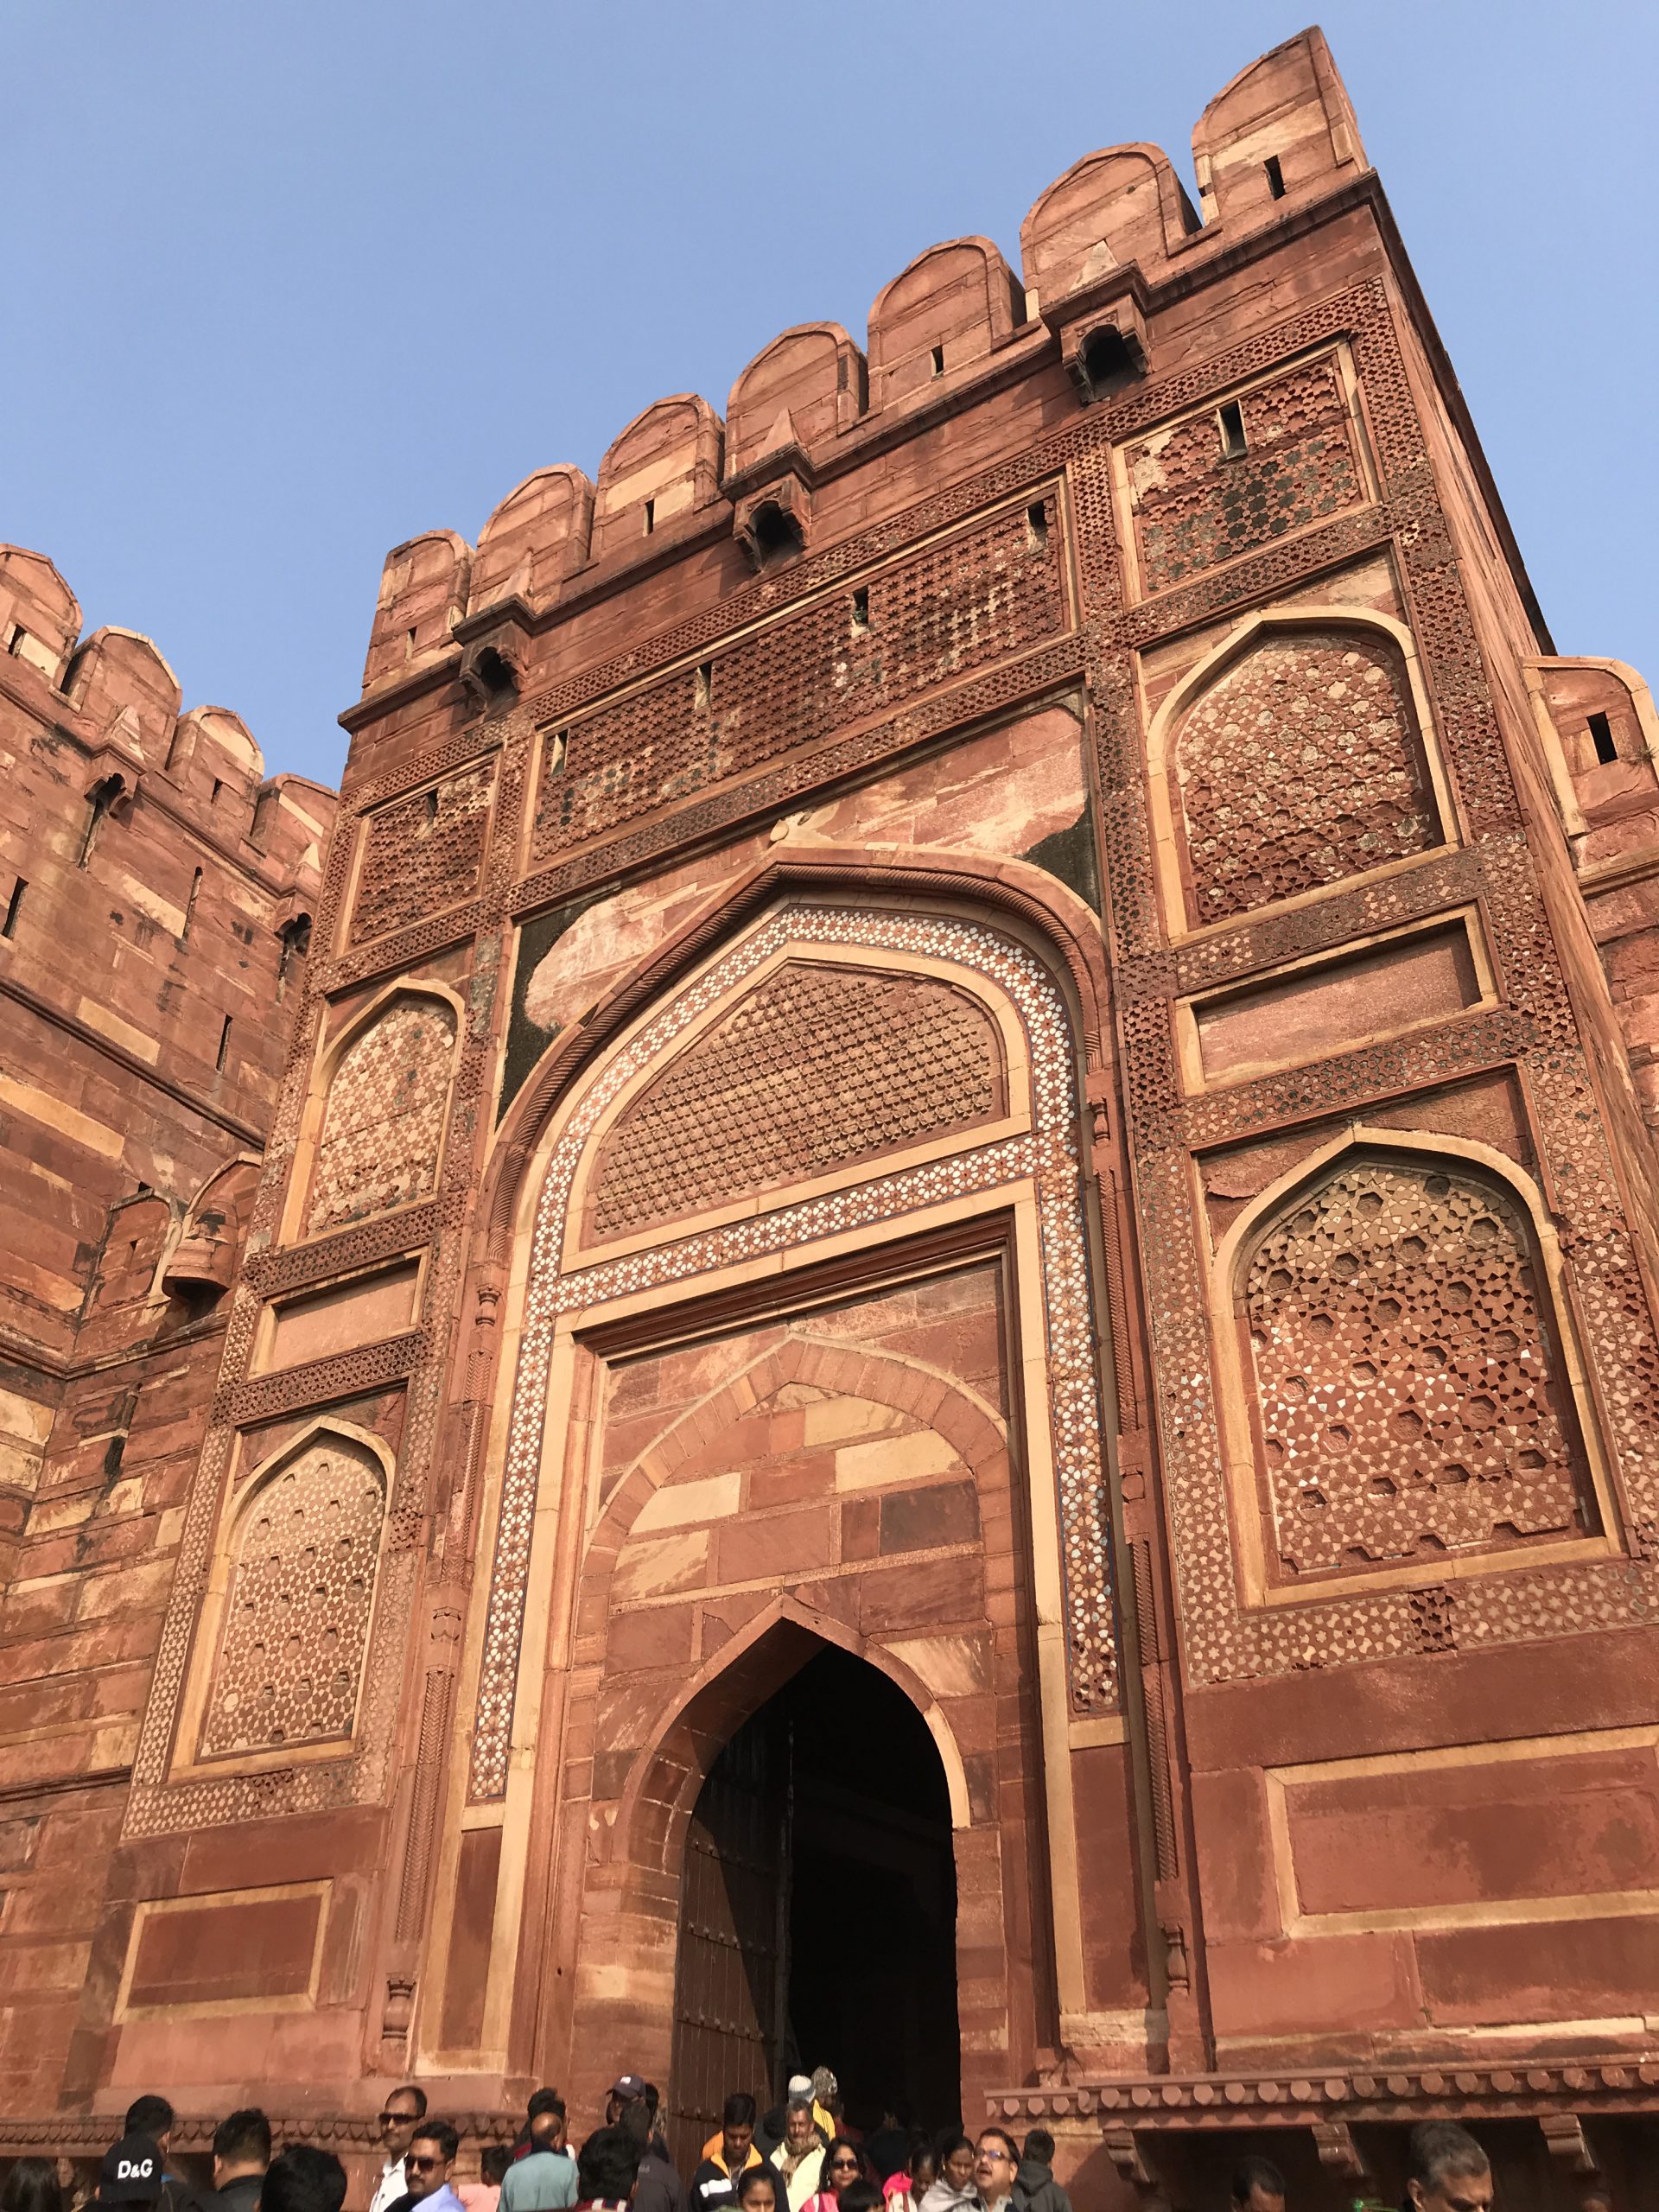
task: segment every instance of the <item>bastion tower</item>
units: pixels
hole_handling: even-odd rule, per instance
[[[619,2066],[661,2082],[683,2167],[728,2091],[827,2060],[855,2109],[1050,2127],[1078,2207],[1213,2206],[1243,2149],[1283,2165],[1300,2207],[1397,2198],[1408,2124],[1446,2113],[1483,2133],[1510,2204],[1569,2208],[1593,2170],[1623,2187],[1659,2137],[1659,1726],[1655,1718],[1659,1471],[1653,1125],[1659,1116],[1659,724],[1629,669],[1554,655],[1478,443],[1321,35],[1307,31],[1244,70],[1198,124],[1196,208],[1155,147],[1088,154],[1025,217],[1018,274],[983,238],[932,246],[879,293],[863,346],[832,323],[787,330],[742,370],[726,407],[669,397],[622,429],[597,470],[537,469],[467,543],[436,530],[389,556],[320,890],[325,795],[267,785],[233,716],[185,717],[149,650],[105,632],[83,648],[50,570],[20,556],[4,711],[50,808],[9,780],[0,983],[34,1059],[5,1058],[10,1586],[4,1701],[4,2141],[101,2145],[131,2094],[162,2086],[200,2130],[244,2101],[364,2161],[385,2086],[414,2075],[478,2144],[551,2081],[584,2132]]]

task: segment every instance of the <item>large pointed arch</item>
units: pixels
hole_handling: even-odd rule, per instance
[[[704,1782],[722,1749],[748,1720],[818,1656],[836,1650],[869,1668],[892,1686],[919,1717],[939,1759],[959,1880],[977,1895],[1001,1884],[995,1813],[976,1810],[964,1754],[941,1702],[904,1662],[854,1628],[784,1593],[768,1603],[697,1671],[664,1713],[632,1762],[614,1818],[595,1836],[586,1903],[589,1921],[574,1980],[543,1995],[543,2005],[569,2018],[544,2023],[550,2035],[567,2026],[578,2050],[601,2044],[614,2025],[613,1967],[619,1959],[632,1961],[637,2005],[629,2019],[630,2048],[658,2079],[671,2079],[673,1988],[687,1832]],[[975,1950],[973,1973],[981,1987],[1008,1983],[1008,1961]],[[641,1973],[657,1984],[660,2002],[639,2005],[637,1995]],[[957,1942],[973,1951],[971,1911]]]
[[[504,1796],[516,1737],[524,1623],[537,1518],[547,1510],[543,1472],[556,1348],[572,1316],[617,1300],[644,1298],[767,1254],[788,1254],[858,1220],[867,1227],[948,1205],[964,1191],[1032,1191],[1030,1274],[1042,1287],[1032,1316],[1046,1338],[1047,1419],[1032,1437],[1030,1464],[1039,1616],[1052,1624],[1059,1710],[1116,1711],[1119,1700],[1091,1248],[1082,1203],[1087,1057],[1075,984],[1052,932],[1035,933],[1025,883],[1008,885],[1020,928],[962,900],[963,874],[943,869],[957,897],[935,905],[917,899],[918,875],[899,868],[898,899],[836,853],[829,868],[776,872],[745,887],[747,927],[721,929],[737,899],[690,926],[672,959],[658,958],[612,994],[604,1052],[582,1052],[579,1039],[556,1058],[561,1095],[542,1101],[534,1182],[518,1208],[497,1204],[492,1244],[504,1210],[516,1229],[505,1334],[518,1345],[508,1419],[496,1432],[501,1465],[476,1694],[470,1790],[474,1802]],[[571,1261],[567,1225],[586,1150],[613,1097],[708,1007],[789,945],[884,947],[896,963],[917,957],[956,973],[1022,1030],[1028,1085],[1026,1127],[949,1160],[847,1184],[848,1207],[788,1199],[741,1221],[613,1260]]]
[[[1017,1754],[1032,1810],[1051,1837],[1049,1963],[1062,2013],[1085,2012],[1071,1733],[1086,1724],[1091,1743],[1123,1740],[1101,1364],[1110,1354],[1088,1202],[1092,1147],[1109,1136],[1109,994],[1097,917],[1041,869],[966,854],[807,845],[791,836],[620,981],[554,1043],[498,1131],[473,1260],[479,1346],[503,1347],[478,1498],[481,1604],[472,1620],[458,1702],[452,1846],[447,1849],[441,1915],[482,1912],[480,1882],[494,1894],[480,2047],[505,2052],[524,2006],[513,1995],[512,1961],[553,1906],[525,1856],[537,1809],[557,1802],[559,1763],[574,1758],[576,1789],[590,1788],[594,1731],[585,1554],[600,1493],[585,1442],[597,1344],[645,1343],[762,1301],[812,1301],[827,1255],[839,1282],[877,1279],[899,1249],[991,1254],[1009,1270],[1022,1418],[1014,1519],[1030,1708]],[[741,1220],[690,1220],[657,1245],[584,1251],[563,1233],[578,1165],[608,1102],[699,1015],[790,947],[948,973],[992,1006],[1018,1046],[1019,1125],[995,1141],[934,1159],[906,1154],[852,1171],[836,1191],[775,1190]],[[971,1827],[957,1849],[986,1855],[984,1896],[1001,1895],[996,1831]],[[423,2047],[432,2064],[448,2063],[442,1993],[433,1991]],[[619,1812],[612,1796],[581,1848],[590,1860]]]
[[[1091,1099],[1104,1096],[1103,1074],[1111,1034],[1111,995],[1098,919],[1077,896],[1045,870],[1020,861],[993,861],[982,853],[938,847],[919,853],[889,846],[816,845],[791,837],[718,892],[671,938],[611,987],[584,1017],[553,1042],[504,1115],[483,1169],[477,1218],[485,1227],[484,1264],[505,1266],[533,1163],[550,1122],[577,1079],[648,1005],[768,904],[787,892],[920,897],[948,906],[964,901],[1005,918],[1046,948],[1066,982],[1073,1001],[1075,1035]]]
[[[700,1669],[633,1759],[613,1838],[616,1859],[645,1873],[673,1866],[687,1817],[715,1754],[744,1719],[822,1649],[837,1647],[882,1672],[916,1708],[932,1737],[944,1768],[953,1827],[963,1830],[974,1824],[967,1772],[959,1745],[938,1700],[906,1664],[876,1642],[830,1615],[812,1611],[787,1593],[779,1594]]]

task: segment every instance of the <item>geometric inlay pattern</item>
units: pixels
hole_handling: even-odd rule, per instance
[[[1077,1061],[1065,999],[1050,972],[1026,946],[985,924],[893,910],[788,904],[774,911],[677,995],[591,1076],[563,1123],[537,1203],[488,1599],[473,1745],[471,1796],[480,1800],[505,1794],[554,1336],[559,1317],[937,1204],[943,1199],[1029,1179],[1036,1195],[1052,1455],[1056,1472],[1071,1700],[1082,1713],[1115,1710],[1119,1691],[1098,1377],[1077,1122]],[[626,1256],[560,1273],[573,1186],[583,1152],[607,1106],[685,1030],[779,953],[853,944],[950,963],[986,978],[1012,1005],[1023,1027],[1029,1070],[1032,1135],[985,1146]]]
[[[537,865],[643,814],[880,714],[890,715],[908,699],[1064,632],[1070,623],[1063,536],[1051,499],[1041,532],[1033,534],[1025,505],[1016,505],[869,575],[859,593],[856,619],[850,591],[829,591],[789,617],[722,646],[708,662],[648,683],[572,724],[563,752],[546,754],[531,830],[531,859]]]
[[[340,1061],[330,1086],[318,1145],[305,1231],[308,1236],[427,1197],[435,1187],[450,1082],[456,1020],[447,1001],[424,997],[399,997],[352,1044]]]
[[[1439,845],[1440,830],[1402,658],[1390,639],[1358,630],[1268,634],[1236,659],[1189,709],[1180,728],[1177,755],[1191,880],[1191,918],[1198,925],[1246,912]]]
[[[671,1065],[627,1112],[605,1142],[594,1182],[593,1230],[605,1238],[685,1216],[771,1185],[798,1181],[989,1118],[999,1104],[1001,1056],[995,1024],[982,1004],[946,984],[915,975],[789,963]]]
[[[350,940],[363,943],[456,906],[476,893],[484,854],[497,765],[492,759],[427,790],[380,808],[368,816],[363,834],[364,849],[353,910]]]
[[[1327,359],[1311,363],[1243,397],[1238,403],[1247,449],[1236,457],[1224,456],[1216,414],[1201,413],[1129,448],[1127,454],[1146,589],[1154,593],[1228,561],[1255,546],[1358,504],[1365,493],[1354,453],[1349,408],[1333,362]]]
[[[213,1757],[350,1737],[356,1713],[359,1681],[369,1627],[384,1516],[381,1464],[366,1448],[340,1436],[321,1436],[258,1490],[239,1515],[233,1571],[200,1744],[200,1756]]]
[[[1541,1311],[1540,1274],[1529,1225],[1508,1194],[1452,1163],[1371,1159],[1345,1163],[1295,1200],[1255,1244],[1245,1282],[1245,1314],[1255,1367],[1259,1434],[1281,1573],[1295,1581],[1395,1560],[1444,1560],[1448,1554],[1516,1545],[1540,1536],[1581,1535],[1594,1524],[1576,1421]]]

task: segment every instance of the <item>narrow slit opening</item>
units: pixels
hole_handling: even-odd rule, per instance
[[[188,940],[202,881],[203,871],[200,866],[194,869],[180,937],[181,942]]]
[[[1276,200],[1285,196],[1287,188],[1283,176],[1280,158],[1276,156],[1269,156],[1265,160],[1263,165],[1271,198]]]
[[[294,917],[279,932],[280,948],[277,980],[279,997],[284,993],[291,969],[308,956],[313,919],[308,913]]]
[[[8,901],[3,923],[0,925],[0,936],[9,938],[13,938],[24,893],[28,887],[26,880],[20,876],[15,880]]]
[[[89,796],[87,817],[76,866],[84,869],[88,866],[96,836],[101,823],[124,791],[124,779],[118,774],[112,774],[96,785]]]
[[[705,662],[696,666],[694,680],[694,704],[698,710],[705,710],[709,708],[711,697],[711,663]]]
[[[853,592],[851,605],[851,623],[854,634],[858,635],[868,633],[871,626],[870,617],[869,592],[868,588],[859,588]]]
[[[223,1019],[215,1061],[215,1071],[223,1072],[226,1064],[232,1027],[232,1017],[226,1014]]]
[[[655,499],[647,499],[644,504],[644,534],[650,535],[654,533],[655,518]]]
[[[1611,765],[1618,760],[1618,755],[1616,741],[1608,715],[1601,711],[1587,716],[1587,724],[1592,741],[1598,765]]]
[[[1237,402],[1229,402],[1220,408],[1217,416],[1222,456],[1226,459],[1242,458],[1246,454],[1248,448],[1241,404]]]
[[[1040,550],[1046,547],[1048,537],[1048,518],[1046,502],[1039,501],[1028,506],[1027,512],[1027,543],[1033,550]]]
[[[942,377],[944,372],[944,349],[943,344],[937,344],[931,349],[931,375],[936,378]]]

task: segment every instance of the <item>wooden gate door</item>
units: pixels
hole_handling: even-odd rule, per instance
[[[677,1963],[672,2068],[669,2087],[670,2145],[681,2175],[690,2177],[708,2136],[718,2131],[724,2097],[734,2090],[749,2089],[765,2111],[770,2104],[787,1980],[788,1744],[779,1717],[762,1709],[728,1742],[708,1775],[688,1827],[683,1863]]]

